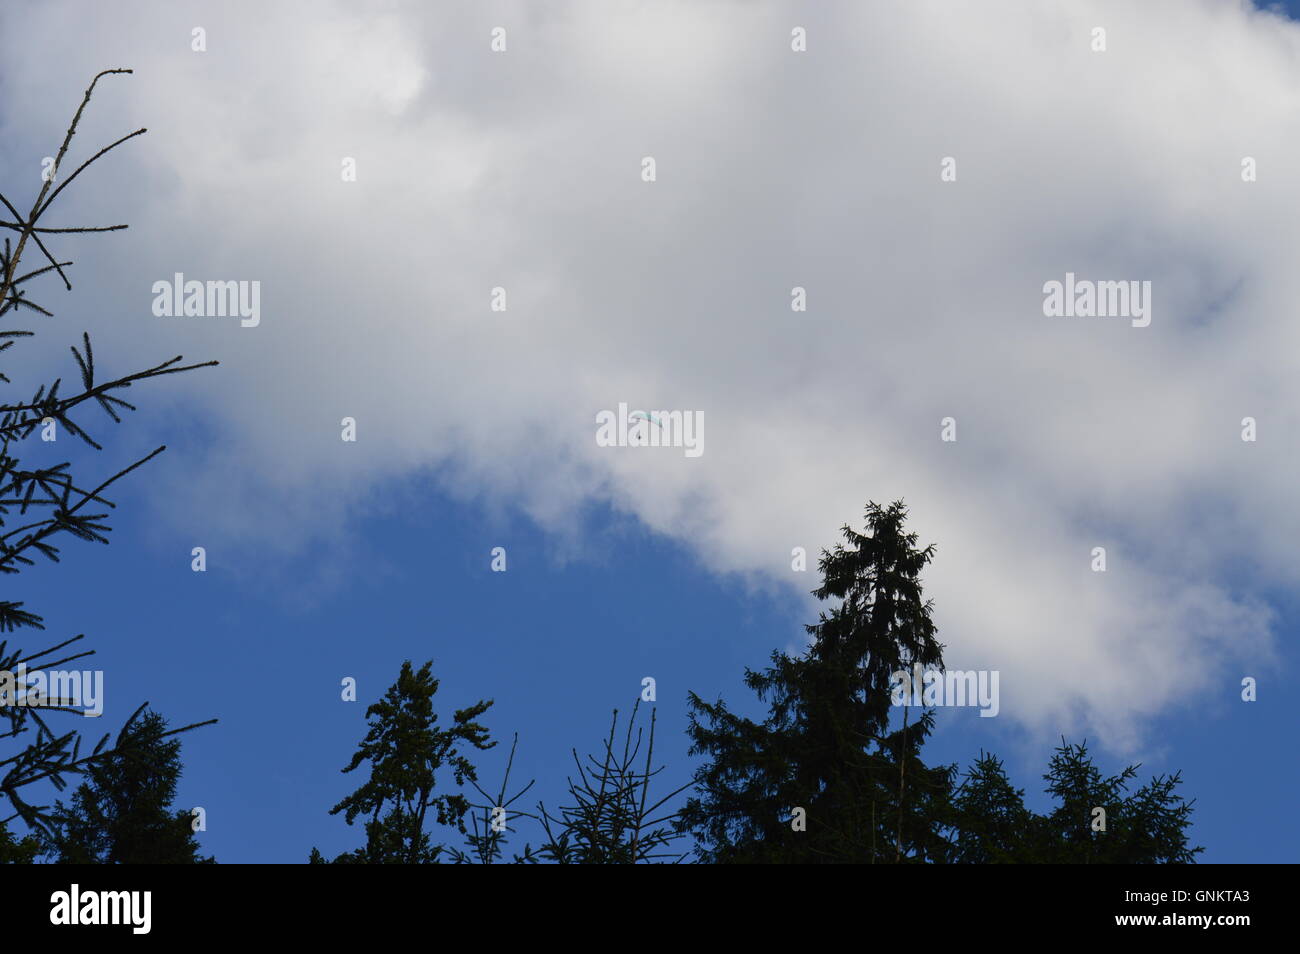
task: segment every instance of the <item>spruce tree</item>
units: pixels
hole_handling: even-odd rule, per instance
[[[747,670],[745,682],[770,707],[766,719],[759,723],[731,712],[722,700],[711,704],[690,693],[692,753],[707,758],[695,775],[697,790],[682,812],[681,826],[696,833],[700,859],[715,862],[873,862],[945,859],[948,848],[943,835],[951,770],[925,770],[917,754],[933,724],[927,716],[908,724],[905,711],[891,733],[891,676],[900,670],[943,665],[929,603],[922,597],[921,574],[934,555],[933,545],[918,549],[916,535],[903,530],[907,511],[900,500],[886,507],[869,503],[864,533],[843,527],[845,543],[822,555],[819,565],[824,580],[814,596],[839,602],[807,628],[812,644],[798,657],[774,651],[771,667],[761,672]]]
[[[635,703],[621,745],[618,739],[618,710],[613,712],[610,729],[599,755],[588,754],[585,761],[572,749],[577,775],[568,777],[569,802],[554,815],[539,803],[539,817],[545,836],[536,853],[538,858],[561,864],[625,864],[679,862],[687,853],[675,847],[679,834],[673,826],[678,814],[665,807],[689,786],[685,785],[662,794],[651,795],[652,781],[665,767],[652,764],[657,713],[652,709],[649,730],[645,733],[637,726],[640,699]]]
[[[1134,792],[1128,791],[1140,765],[1126,766],[1119,775],[1106,776],[1096,767],[1085,743],[1075,745],[1063,740],[1052,756],[1046,775],[1047,790],[1058,803],[1050,813],[1037,821],[1032,842],[1025,847],[1024,859],[1046,863],[1171,864],[1193,863],[1203,847],[1191,847],[1188,834],[1194,803],[1185,800],[1179,792],[1182,775],[1157,776]]]
[[[1006,773],[1001,761],[991,754],[981,752],[969,770],[953,798],[954,812],[954,862],[975,864],[1018,863],[1031,860],[1031,846],[1039,819],[1023,805],[1024,791],[1013,786]]]
[[[120,396],[123,390],[146,380],[216,364],[183,365],[179,355],[132,374],[105,378],[96,362],[89,335],[82,333],[80,347],[71,347],[78,384],[65,389],[61,378],[36,382],[18,398],[0,403],[0,575],[15,575],[39,557],[58,562],[61,542],[69,538],[107,544],[110,528],[104,521],[113,504],[106,494],[117,482],[165,450],[163,446],[104,479],[75,477],[71,461],[28,463],[41,447],[62,447],[50,438],[75,438],[81,447],[97,451],[103,448],[87,428],[83,412],[95,405],[115,424],[135,407]],[[45,717],[51,712],[68,711],[62,700],[37,699],[17,677],[24,670],[29,677],[94,653],[75,646],[85,634],[62,639],[34,650],[0,638],[0,739],[10,740],[11,749],[0,752],[0,803],[8,802],[8,811],[0,810],[0,827],[19,819],[33,832],[48,836],[49,809],[31,799],[32,786],[62,789],[69,780],[110,754],[107,733],[87,752],[76,729],[61,730]],[[0,191],[0,229],[7,232],[0,255],[0,355],[34,334],[31,330],[9,326],[19,315],[51,317],[51,312],[28,295],[33,280],[57,278],[70,291],[70,261],[59,259],[50,246],[67,234],[113,232],[127,225],[79,226],[49,220],[57,199],[94,163],[145,132],[144,128],[128,133],[71,169],[64,165],[80,121],[101,78],[132,72],[119,69],[99,73],[87,88],[38,193],[26,214]],[[45,629],[43,618],[19,600],[0,600],[0,634]],[[0,850],[13,854],[12,837],[0,836]],[[0,384],[14,386],[14,382],[0,369]],[[169,732],[175,734],[197,727],[190,725]]]
[[[997,757],[982,752],[958,786],[956,766],[927,766],[919,755],[934,726],[934,711],[893,706],[891,675],[919,666],[943,668],[928,601],[922,599],[920,576],[934,548],[917,549],[915,535],[903,531],[906,509],[897,502],[885,508],[869,504],[865,534],[844,527],[846,543],[821,557],[823,583],[814,594],[840,602],[807,628],[812,639],[806,652],[796,657],[773,652],[771,668],[746,672],[746,684],[768,703],[768,716],[760,723],[731,712],[721,700],[711,705],[690,694],[692,753],[706,757],[694,776],[696,791],[680,815],[679,827],[697,835],[697,856],[708,862],[821,863],[1191,863],[1202,849],[1190,846],[1188,833],[1193,805],[1180,795],[1181,775],[1159,776],[1130,793],[1138,765],[1108,778],[1095,766],[1086,746],[1061,742],[1044,777],[1056,804],[1045,816],[1028,810]]]
[[[536,818],[532,814],[514,808],[514,804],[532,788],[534,780],[530,781],[512,795],[508,795],[510,787],[510,778],[518,743],[518,733],[514,737],[500,787],[495,796],[488,793],[474,780],[469,780],[472,786],[485,801],[473,803],[466,815],[470,821],[470,828],[465,832],[464,848],[448,848],[449,861],[459,864],[496,864],[503,858],[508,837],[518,831],[512,823],[520,817]],[[529,845],[525,844],[523,854],[515,854],[513,863],[536,863],[537,859]]]
[[[465,836],[464,818],[471,804],[460,789],[478,779],[476,770],[467,753],[471,750],[485,750],[494,746],[487,729],[476,721],[493,703],[483,701],[454,712],[450,728],[439,728],[432,701],[440,682],[431,675],[432,662],[425,662],[417,672],[408,660],[402,665],[397,682],[365,712],[370,729],[343,772],[350,773],[368,763],[370,775],[363,785],[332,808],[330,814],[342,813],[349,826],[359,817],[363,818],[367,844],[334,859],[334,863],[399,864],[436,864],[448,849],[442,843],[435,843],[427,826],[432,822]],[[313,848],[311,863],[324,863],[323,855]]]
[[[166,719],[147,709],[123,731],[110,755],[89,765],[84,782],[74,791],[70,805],[59,802],[52,814],[52,831],[46,838],[46,851],[54,862],[76,864],[182,864],[213,863],[214,858],[201,856],[190,813],[172,808],[182,770],[180,740],[168,736]]]
[[[1045,816],[1026,809],[1023,790],[1013,787],[997,757],[982,752],[953,798],[956,813],[953,822],[954,861],[962,863],[1075,864],[1167,864],[1192,863],[1203,848],[1190,846],[1188,833],[1193,805],[1180,795],[1181,775],[1157,776],[1133,793],[1128,790],[1140,766],[1129,765],[1118,775],[1105,777],[1094,763],[1085,743],[1075,745],[1063,741],[1053,754],[1044,778],[1056,804]]]

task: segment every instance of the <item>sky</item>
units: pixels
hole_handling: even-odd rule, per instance
[[[17,391],[73,368],[66,348],[88,330],[101,367],[125,373],[176,355],[221,365],[132,388],[139,410],[120,425],[87,416],[106,451],[91,456],[62,437],[47,453],[103,475],[164,443],[169,449],[117,491],[111,548],[69,542],[61,560],[4,580],[56,636],[85,632],[105,673],[109,726],[146,700],[175,724],[220,719],[185,737],[179,804],[205,808],[204,848],[223,862],[294,862],[359,846],[364,835],[327,811],[360,782],[339,772],[364,734],[364,709],[394,681],[403,660],[433,659],[441,711],[492,698],[487,724],[504,744],[482,758],[483,780],[495,784],[516,731],[515,776],[556,805],[575,748],[590,751],[653,677],[665,782],[687,781],[686,692],[760,715],[741,678],[777,650],[798,651],[816,614],[816,555],[873,501],[906,500],[919,541],[937,546],[925,579],[949,668],[1000,672],[1000,714],[942,709],[928,759],[966,765],[981,749],[998,753],[1036,808],[1052,746],[1086,738],[1109,773],[1140,761],[1142,778],[1181,770],[1204,862],[1295,862],[1300,842],[1294,811],[1300,509],[1294,505],[1300,413],[1297,241],[1300,237],[1300,28],[1296,11],[1221,0],[1009,3],[472,3],[96,4],[56,0],[0,7],[0,160],[5,194],[31,198],[90,77],[110,67],[74,140],[72,162],[141,125],[149,128],[71,185],[52,224],[131,224],[128,231],[63,240],[74,289],[49,282],[32,295],[57,315],[5,358]],[[155,315],[155,284],[185,278],[260,283],[258,322]],[[1150,319],[1046,316],[1044,285],[1067,278],[1150,282]],[[596,415],[621,406],[696,414],[703,448],[600,446]],[[192,572],[193,547],[205,547],[207,571]]]

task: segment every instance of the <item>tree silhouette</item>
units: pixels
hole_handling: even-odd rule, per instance
[[[185,366],[180,355],[139,372],[103,381],[98,373],[89,336],[83,333],[81,347],[72,346],[81,388],[64,394],[61,379],[39,384],[28,399],[0,404],[0,574],[16,574],[38,555],[57,562],[63,536],[105,544],[110,527],[102,521],[114,505],[103,495],[113,484],[165,450],[161,447],[104,480],[87,482],[73,478],[70,462],[30,467],[23,463],[22,446],[36,431],[69,434],[96,451],[103,448],[73,416],[85,405],[95,404],[116,424],[133,406],[117,393],[143,380],[214,365],[215,361]],[[52,313],[26,296],[28,282],[53,273],[71,290],[67,270],[73,263],[55,258],[46,241],[56,235],[117,231],[127,226],[50,226],[43,223],[59,195],[89,167],[118,146],[146,132],[139,128],[98,151],[64,178],[59,172],[84,112],[101,77],[132,71],[110,70],[98,74],[86,90],[55,157],[54,166],[27,214],[23,215],[3,192],[0,201],[9,218],[0,218],[0,228],[16,234],[16,243],[7,237],[0,255],[0,318],[12,318],[20,312],[49,317]],[[60,791],[67,783],[64,776],[79,774],[109,754],[107,733],[86,755],[77,731],[55,732],[41,711],[69,711],[63,700],[40,699],[21,690],[0,691],[0,717],[7,726],[0,739],[19,740],[16,753],[0,758],[0,796],[13,811],[0,825],[18,818],[35,831],[48,836],[48,810],[24,797],[26,787],[45,780]],[[83,633],[34,652],[0,640],[0,672],[12,675],[22,666],[31,675],[94,653],[67,649],[83,638]],[[44,629],[42,617],[25,608],[22,601],[0,600],[0,634],[25,629]],[[34,333],[28,329],[0,328],[0,355]],[[23,272],[24,253],[34,248],[42,257],[42,263]],[[208,722],[169,731],[175,735]],[[14,383],[0,371],[0,384]]]
[[[181,771],[180,740],[167,737],[165,718],[147,710],[126,728],[110,755],[89,765],[85,780],[73,794],[70,806],[59,802],[52,813],[52,833],[46,838],[46,852],[58,863],[85,864],[178,864],[213,863],[213,858],[200,856],[190,813],[172,808]]]
[[[512,807],[535,783],[531,780],[512,795],[508,795],[510,775],[518,742],[517,732],[514,737],[500,787],[496,796],[489,795],[473,778],[470,783],[483,799],[484,803],[471,803],[467,816],[470,820],[470,829],[465,833],[465,849],[448,849],[450,860],[460,864],[491,864],[499,862],[503,856],[508,835],[517,831],[510,822],[520,817],[537,818],[530,813],[517,810]],[[537,859],[529,845],[525,844],[523,854],[514,856],[514,863],[535,863]]]
[[[4,824],[0,824],[0,864],[25,864],[34,862],[41,846],[38,837],[34,835],[28,835],[16,839]]]
[[[578,776],[567,779],[571,803],[552,815],[539,803],[540,820],[546,836],[536,854],[541,859],[562,864],[630,864],[680,860],[687,853],[670,849],[679,836],[673,825],[677,812],[663,812],[664,806],[688,787],[689,783],[656,798],[650,794],[652,780],[664,769],[653,767],[656,714],[652,709],[649,733],[645,734],[636,726],[640,702],[637,698],[620,748],[617,742],[618,711],[614,709],[610,730],[599,757],[588,754],[586,763],[572,750]],[[643,742],[645,746],[644,763],[640,757]]]
[[[1036,835],[1027,852],[1034,860],[1056,863],[1114,863],[1118,864],[1191,863],[1202,849],[1189,847],[1187,833],[1194,802],[1186,802],[1177,792],[1182,776],[1157,776],[1132,794],[1126,793],[1140,766],[1129,765],[1118,775],[1104,776],[1094,764],[1085,742],[1074,745],[1063,741],[1052,756],[1045,778],[1048,792],[1059,802],[1052,812],[1038,821]],[[1097,809],[1104,810],[1105,830],[1098,829],[1101,819]]]
[[[1129,765],[1118,775],[1105,777],[1094,763],[1085,743],[1074,745],[1063,740],[1050,759],[1046,790],[1057,803],[1046,816],[1025,809],[1022,790],[1013,787],[997,757],[981,752],[953,799],[957,812],[954,824],[955,861],[970,863],[1135,864],[1191,864],[1203,848],[1190,846],[1188,834],[1194,802],[1186,802],[1177,790],[1181,783],[1181,775],[1157,776],[1133,793],[1127,791],[1140,766]]]
[[[700,859],[715,862],[809,862],[902,860],[937,850],[929,823],[919,829],[908,821],[906,769],[913,764],[913,784],[927,800],[936,798],[935,778],[917,778],[920,766],[914,755],[931,728],[928,719],[889,735],[891,674],[914,665],[939,666],[942,661],[928,602],[923,599],[919,575],[933,557],[933,547],[916,548],[916,535],[903,531],[907,511],[900,501],[883,508],[873,502],[867,506],[865,533],[843,527],[845,542],[820,557],[823,584],[812,592],[820,599],[841,601],[807,628],[813,642],[798,658],[774,651],[770,669],[746,672],[746,684],[769,704],[769,714],[761,724],[730,712],[722,701],[711,704],[690,693],[692,753],[708,758],[695,774],[697,790],[682,812],[682,826],[698,835]],[[806,830],[800,830],[796,810],[801,810]]]
[[[917,549],[915,535],[903,531],[906,510],[898,501],[887,508],[868,504],[866,533],[843,528],[847,543],[821,557],[824,582],[814,595],[841,601],[808,629],[813,641],[803,656],[772,653],[773,666],[762,672],[746,671],[746,684],[770,705],[767,718],[759,723],[690,694],[692,753],[707,757],[695,774],[696,790],[682,811],[678,827],[697,835],[697,857],[706,862],[823,863],[1191,863],[1202,849],[1190,847],[1187,834],[1193,806],[1178,793],[1181,775],[1157,776],[1135,792],[1128,791],[1138,765],[1108,778],[1095,766],[1085,746],[1061,742],[1044,777],[1057,804],[1046,816],[1029,811],[996,757],[982,751],[959,784],[956,766],[926,766],[919,754],[934,727],[934,710],[924,709],[913,722],[904,706],[896,728],[890,729],[890,675],[914,666],[942,668],[941,650],[918,579],[934,548]]]
[[[465,835],[464,818],[471,805],[459,789],[477,780],[476,769],[465,753],[467,749],[487,750],[495,745],[485,727],[474,721],[493,704],[488,700],[455,712],[451,728],[439,729],[432,703],[440,682],[431,675],[432,662],[425,662],[417,672],[408,660],[402,665],[397,682],[388,689],[383,699],[366,709],[369,731],[343,772],[349,773],[368,762],[371,774],[363,785],[332,808],[330,814],[342,813],[350,826],[358,816],[365,818],[366,845],[336,858],[333,863],[402,864],[436,864],[447,847],[433,842],[425,824],[433,822]],[[437,783],[449,772],[457,790],[440,790]],[[313,848],[311,862],[324,863],[324,857]]]
[[[981,751],[954,796],[955,829],[953,862],[989,864],[1026,862],[1025,846],[1037,819],[1023,804],[1024,790],[1014,788],[1006,774],[1002,762],[993,755]]]

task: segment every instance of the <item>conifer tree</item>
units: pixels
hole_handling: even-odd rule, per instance
[[[25,464],[33,435],[65,435],[94,450],[103,449],[79,419],[84,406],[96,405],[116,424],[134,407],[119,395],[120,391],[142,381],[218,363],[184,366],[180,355],[135,373],[105,380],[97,368],[89,336],[83,333],[80,348],[72,347],[80,385],[66,392],[61,378],[35,384],[30,397],[0,403],[0,574],[14,575],[40,556],[56,562],[64,538],[106,543],[110,527],[103,521],[114,504],[104,495],[112,485],[162,452],[163,446],[105,479],[87,481],[74,477],[71,462]],[[20,671],[31,676],[94,653],[67,649],[84,637],[80,634],[34,651],[0,639],[0,704],[0,736],[14,747],[0,753],[0,803],[7,802],[9,811],[0,811],[0,827],[17,819],[35,832],[48,835],[48,810],[23,794],[42,781],[61,791],[70,775],[80,774],[109,753],[107,734],[86,754],[79,732],[55,730],[42,713],[67,709],[62,700],[40,699],[13,684]],[[101,78],[132,71],[118,69],[99,73],[87,88],[30,210],[25,214],[0,191],[0,229],[13,234],[0,248],[0,320],[10,322],[18,315],[51,317],[50,311],[27,296],[28,282],[56,275],[70,291],[69,261],[61,261],[46,244],[63,234],[113,232],[127,227],[51,225],[46,218],[63,191],[106,154],[146,131],[139,128],[103,148],[66,174],[62,169],[80,120]],[[43,618],[15,599],[0,600],[0,634],[44,629]],[[0,355],[34,333],[28,329],[0,326]],[[35,253],[42,261],[29,266],[26,260]],[[0,384],[15,384],[0,370]],[[192,725],[170,731],[175,734],[197,727]]]
[[[689,786],[685,785],[661,795],[651,795],[652,780],[665,768],[653,766],[656,713],[652,710],[648,734],[637,726],[640,698],[633,709],[621,746],[617,740],[618,711],[614,710],[609,733],[598,756],[589,754],[585,762],[572,750],[577,776],[568,777],[569,802],[554,816],[540,803],[538,807],[545,837],[536,854],[540,859],[562,864],[621,864],[658,863],[681,860],[686,853],[673,847],[679,835],[674,826],[676,814],[665,807]]]
[[[476,721],[493,703],[482,701],[454,713],[451,727],[441,729],[432,703],[440,682],[431,676],[431,660],[415,672],[409,660],[402,665],[397,682],[365,712],[370,729],[343,772],[350,773],[368,763],[368,780],[330,810],[330,814],[342,813],[349,826],[359,817],[363,818],[367,844],[335,858],[333,863],[396,864],[426,864],[439,862],[447,847],[434,841],[427,826],[433,823],[465,836],[464,818],[471,805],[461,788],[477,780],[477,772],[467,753],[472,750],[485,750],[495,746],[486,728]],[[313,848],[311,863],[324,863],[323,855]]]
[[[1006,773],[1002,763],[996,756],[981,751],[954,796],[954,862],[975,864],[1016,863],[1031,860],[1029,847],[1038,818],[1023,805],[1024,791],[1013,786]]]
[[[917,549],[915,535],[904,532],[905,510],[900,502],[885,508],[869,504],[865,534],[844,527],[845,542],[819,561],[825,579],[814,595],[841,601],[807,628],[812,638],[808,651],[795,658],[777,651],[768,670],[746,672],[746,684],[768,703],[768,716],[760,723],[731,712],[721,700],[711,705],[690,694],[692,753],[706,757],[694,775],[696,790],[681,813],[679,828],[696,834],[699,859],[711,862],[815,863],[821,862],[1020,863],[1191,863],[1202,848],[1189,846],[1188,831],[1193,804],[1180,795],[1181,775],[1159,776],[1130,794],[1137,765],[1108,778],[1094,765],[1086,746],[1061,742],[1044,777],[1056,804],[1046,816],[1028,810],[997,757],[982,752],[958,786],[956,766],[926,766],[919,753],[934,728],[934,711],[924,709],[918,717],[893,705],[890,676],[919,666],[943,668],[928,601],[922,600],[920,576],[934,548]]]
[[[721,700],[711,704],[690,694],[692,752],[707,758],[695,775],[697,791],[683,810],[681,825],[697,834],[700,859],[715,862],[862,862],[940,859],[947,851],[941,834],[947,810],[945,770],[922,771],[917,753],[933,723],[926,718],[890,732],[891,676],[900,670],[943,665],[928,601],[923,599],[920,575],[933,556],[933,546],[918,549],[916,535],[903,530],[907,511],[900,500],[887,507],[867,505],[865,533],[843,527],[844,543],[821,555],[823,582],[813,595],[839,602],[806,629],[812,638],[808,650],[797,657],[774,651],[771,667],[761,672],[747,670],[745,682],[770,708],[762,723],[732,713]],[[916,805],[924,806],[929,815],[918,816]]]
[[[1104,776],[1094,763],[1085,743],[1076,745],[1063,740],[1052,756],[1044,779],[1056,805],[1044,816],[1025,808],[1022,790],[1013,787],[997,757],[982,752],[954,797],[954,861],[965,863],[1132,864],[1192,864],[1203,848],[1190,846],[1188,830],[1194,805],[1179,794],[1181,775],[1157,776],[1133,793],[1127,792],[1140,766],[1129,765],[1118,775]]]
[[[518,832],[513,823],[522,817],[537,818],[531,813],[514,808],[514,804],[532,788],[535,780],[531,780],[512,795],[508,795],[510,778],[518,743],[518,733],[514,737],[500,787],[494,797],[473,780],[469,782],[484,801],[480,803],[472,803],[466,816],[471,822],[464,839],[465,848],[448,848],[449,861],[459,864],[495,864],[503,858],[508,837]],[[537,859],[531,847],[526,842],[522,854],[516,854],[512,863],[536,863]]]
[[[52,813],[51,833],[46,837],[46,851],[54,862],[74,864],[180,864],[213,863],[214,858],[201,856],[190,813],[172,807],[182,769],[179,739],[168,737],[165,718],[145,709],[124,731],[109,755],[86,768],[85,781],[74,791],[70,806],[59,802]]]
[[[1203,848],[1190,846],[1188,833],[1194,802],[1187,802],[1177,790],[1181,784],[1181,773],[1155,777],[1132,794],[1128,791],[1140,765],[1127,765],[1119,775],[1104,776],[1094,763],[1085,743],[1074,745],[1063,740],[1052,756],[1046,775],[1047,790],[1059,804],[1034,827],[1035,836],[1024,852],[1025,859],[1046,863],[1171,864],[1192,863]]]
[[[40,842],[36,835],[26,835],[22,837],[16,837],[10,832],[5,824],[0,823],[0,864],[26,864],[34,862],[40,849]]]

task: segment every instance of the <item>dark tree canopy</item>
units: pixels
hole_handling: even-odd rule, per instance
[[[34,835],[28,835],[21,837],[15,837],[4,824],[0,823],[0,864],[27,864],[35,861],[41,847],[39,839]]]
[[[869,504],[864,534],[844,527],[845,542],[819,561],[825,582],[813,594],[840,602],[808,629],[812,639],[808,650],[797,658],[777,651],[764,672],[747,671],[746,683],[769,706],[762,723],[733,713],[722,701],[710,704],[690,694],[692,752],[705,758],[695,774],[696,791],[681,814],[680,827],[697,836],[697,857],[706,862],[822,863],[1189,863],[1201,849],[1190,847],[1187,834],[1193,805],[1179,795],[1180,775],[1158,776],[1132,794],[1128,790],[1137,766],[1107,778],[1094,764],[1085,746],[1061,742],[1044,777],[1056,806],[1045,816],[1029,811],[996,757],[983,752],[960,781],[956,766],[926,766],[919,755],[934,726],[933,709],[915,715],[891,699],[890,674],[920,666],[943,667],[929,603],[922,598],[920,575],[934,554],[903,529],[906,510],[899,501],[886,508]]]
[[[165,718],[148,710],[128,726],[109,756],[90,765],[85,774],[85,780],[74,792],[69,806],[59,802],[54,810],[52,832],[46,843],[51,859],[59,863],[84,864],[178,864],[213,863],[212,857],[203,857],[192,827],[191,813],[172,808],[182,770],[179,739],[168,736]]]
[[[366,836],[366,846],[340,856],[333,863],[418,864],[437,863],[447,847],[434,842],[426,826],[432,822],[465,835],[464,818],[471,805],[461,789],[478,778],[467,752],[494,747],[487,729],[476,721],[493,703],[482,701],[454,713],[451,727],[441,729],[432,703],[440,682],[431,675],[432,662],[427,662],[416,672],[406,660],[395,683],[380,701],[370,706],[365,714],[371,728],[343,772],[349,773],[368,763],[370,768],[367,782],[332,808],[330,814],[343,813],[348,825],[363,817]],[[312,862],[324,862],[323,856],[313,848]]]
[[[926,719],[890,734],[890,676],[915,664],[938,667],[942,662],[929,602],[923,599],[920,574],[933,557],[933,547],[918,548],[916,535],[903,531],[906,508],[899,501],[887,507],[869,503],[863,534],[844,526],[845,543],[822,555],[819,565],[824,580],[814,596],[839,602],[807,628],[812,640],[807,652],[797,657],[774,651],[770,669],[746,672],[746,684],[769,704],[769,714],[761,724],[731,712],[721,700],[712,704],[690,694],[692,752],[707,758],[695,775],[698,792],[683,809],[683,824],[697,833],[701,860],[763,862],[870,861],[928,852],[931,825],[899,808],[900,770],[905,781],[910,762],[913,783],[923,799],[945,781],[922,768],[914,754],[932,726]],[[797,808],[805,812],[807,831],[795,830],[791,815]]]

